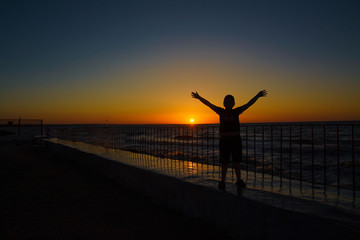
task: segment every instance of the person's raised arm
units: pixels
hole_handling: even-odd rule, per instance
[[[211,103],[207,100],[202,97],[196,92],[192,92],[191,95],[194,98],[199,100],[204,104],[210,108],[214,111],[217,112],[217,110],[220,108],[216,106]]]
[[[263,97],[265,97],[267,95],[267,91],[265,90],[263,90],[261,91],[246,104],[240,107],[236,108],[238,110],[242,112],[244,111],[254,104],[258,99],[258,98]]]

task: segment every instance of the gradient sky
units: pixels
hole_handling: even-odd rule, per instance
[[[65,1],[31,1],[1,0],[0,8],[0,118],[41,118],[47,123],[188,123],[190,118],[194,118],[195,123],[218,123],[218,117],[212,111],[190,96],[191,91],[195,91],[216,105],[221,106],[225,94],[233,94],[237,105],[243,105],[262,89],[268,89],[268,96],[261,99],[241,116],[241,122],[360,120],[360,1],[354,1],[204,1]]]

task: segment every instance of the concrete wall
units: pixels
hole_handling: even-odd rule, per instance
[[[71,160],[126,187],[137,191],[148,197],[152,200],[169,208],[180,212],[188,216],[204,220],[215,226],[228,229],[238,236],[248,239],[358,239],[359,235],[358,232],[325,219],[302,214],[273,207],[268,205],[231,194],[221,192],[215,189],[205,187],[182,181],[172,177],[162,175],[109,160],[104,159],[88,153],[89,157],[86,161],[80,161],[76,158]],[[68,147],[49,143],[49,146],[60,150]]]

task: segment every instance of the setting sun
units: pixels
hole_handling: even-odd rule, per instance
[[[192,119],[191,117],[190,122],[193,123],[194,121],[193,117]]]

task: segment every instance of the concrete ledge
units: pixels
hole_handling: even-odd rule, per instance
[[[343,239],[358,239],[360,235],[356,229],[351,229],[324,218],[316,217],[286,210],[267,205],[266,204],[230,194],[221,192],[215,189],[184,182],[174,178],[102,158],[92,154],[84,153],[90,155],[86,162],[73,158],[75,162],[118,183],[119,184],[139,192],[156,202],[164,205],[169,208],[180,212],[188,216],[195,218],[202,219],[216,226],[227,229],[236,235],[248,239]],[[51,143],[48,143],[50,147],[61,149],[70,148]]]

